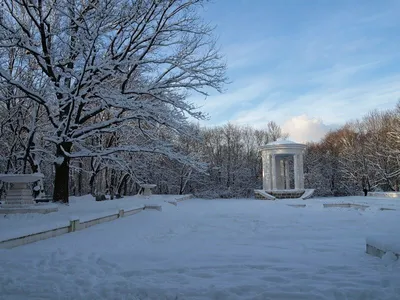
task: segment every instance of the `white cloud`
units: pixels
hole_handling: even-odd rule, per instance
[[[314,141],[312,142],[317,142],[326,135],[329,131],[333,127],[325,125],[321,119],[311,118],[306,115],[300,115],[292,118],[283,123],[282,127],[283,131],[289,134],[289,138],[294,141],[304,143]]]

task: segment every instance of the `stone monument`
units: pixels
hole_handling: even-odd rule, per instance
[[[35,173],[33,174],[0,174],[0,181],[2,181],[11,184],[11,188],[7,192],[6,198],[0,206],[0,213],[47,213],[59,210],[56,205],[48,205],[36,204],[33,197],[32,190],[29,185],[43,178],[43,174],[39,173]]]
[[[260,148],[262,157],[263,181],[263,190],[255,190],[256,197],[265,199],[286,198],[301,198],[310,197],[314,190],[304,190],[304,183],[303,157],[306,145],[287,140],[280,140],[266,144]],[[290,160],[293,160],[293,174],[291,171],[290,164]],[[294,183],[291,186],[291,178],[293,178]]]

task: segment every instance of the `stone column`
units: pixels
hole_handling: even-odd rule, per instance
[[[289,167],[289,160],[287,159],[286,158],[284,162],[285,164],[285,189],[290,189],[290,184]]]
[[[276,169],[276,158],[275,154],[272,154],[272,163],[271,161],[272,169],[272,175],[271,173],[272,181],[272,190],[276,190],[276,181],[277,177],[276,179],[277,174]]]
[[[304,189],[304,177],[303,160],[303,153],[301,153],[297,156],[299,156],[299,187],[300,189]]]
[[[295,189],[299,189],[300,188],[299,181],[299,163],[298,154],[294,154],[294,177]]]
[[[282,159],[280,157],[276,157],[276,189],[279,190],[283,189],[283,185],[282,170],[283,170],[282,165]]]
[[[280,190],[284,190],[285,188],[285,162],[284,158],[280,158],[279,161],[279,182],[278,189]]]
[[[263,169],[263,190],[271,190],[271,156],[268,152],[264,151],[263,151],[262,155]]]

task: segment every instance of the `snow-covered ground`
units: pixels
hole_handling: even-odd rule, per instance
[[[190,200],[174,205],[164,205],[162,212],[151,210],[69,234],[12,249],[0,251],[0,299],[231,299],[361,299],[400,299],[400,261],[387,261],[365,254],[365,239],[367,235],[393,232],[397,236],[400,213],[400,200],[357,197],[347,198],[267,201],[242,199],[232,200]],[[370,205],[366,210],[351,208],[323,208],[322,203],[354,203]],[[292,207],[287,204],[307,204],[307,207]],[[381,207],[397,209],[381,211]]]

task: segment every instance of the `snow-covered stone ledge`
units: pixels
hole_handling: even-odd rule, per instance
[[[306,204],[287,204],[288,206],[298,208],[305,208],[306,206]]]
[[[322,207],[327,208],[333,208],[337,207],[342,208],[352,208],[364,210],[370,206],[360,204],[350,203],[326,203],[322,205],[324,206]]]
[[[192,194],[186,194],[188,195],[183,195],[179,197],[178,196],[175,200],[176,202],[180,202],[188,200],[194,198],[194,195]]]
[[[124,217],[138,213],[144,210],[153,210],[162,211],[163,203],[169,203],[175,205],[179,202],[190,199],[194,197],[191,193],[185,195],[175,196],[169,200],[167,196],[166,199],[162,196],[157,200],[157,199],[148,202],[149,199],[145,199],[144,204],[138,204],[124,209],[120,208],[104,212],[96,212],[87,214],[82,212],[81,217],[71,217],[58,224],[48,224],[44,223],[38,228],[30,230],[24,230],[10,234],[7,234],[0,238],[0,248],[12,248],[50,238],[59,236],[64,234],[81,230],[103,223],[112,221]]]
[[[16,247],[46,239],[59,236],[64,234],[69,233],[88,228],[92,226],[106,222],[112,221],[116,219],[132,215],[140,212],[144,210],[145,206],[144,205],[131,209],[125,210],[121,209],[117,212],[110,215],[103,216],[95,218],[85,218],[81,220],[77,217],[71,217],[70,220],[69,225],[53,228],[39,232],[31,234],[21,236],[5,240],[0,241],[0,248],[7,249]]]
[[[148,209],[152,210],[155,210],[162,211],[162,207],[161,205],[153,204],[148,204],[150,205],[145,205],[144,207],[144,211],[145,209],[150,210]]]
[[[389,256],[393,260],[399,259],[400,255],[400,235],[381,235],[377,236],[370,236],[366,238],[366,253],[377,257],[382,258],[385,256]]]

